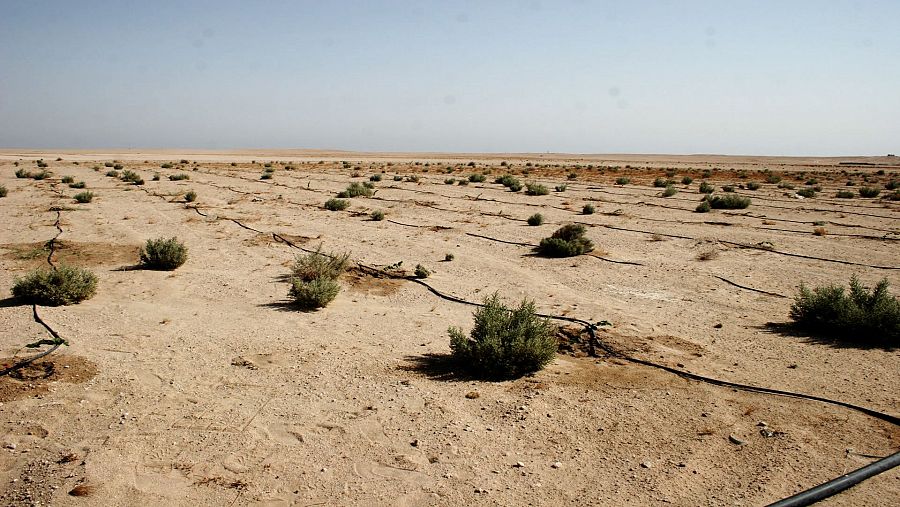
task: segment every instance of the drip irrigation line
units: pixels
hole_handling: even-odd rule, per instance
[[[504,240],[474,233],[466,232],[465,234],[469,236],[485,239],[501,243],[513,245],[534,248],[538,246],[534,244]]]
[[[717,275],[713,275],[714,277],[731,285],[739,288],[751,291],[760,293],[771,296],[782,298],[787,298],[787,296],[780,294],[750,287],[739,284],[721,276]]]

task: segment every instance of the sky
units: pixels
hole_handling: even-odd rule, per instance
[[[777,1],[590,1],[586,0],[442,1],[98,1],[0,0],[0,147],[47,149],[142,148],[300,148],[380,151],[634,153],[765,155],[881,155],[900,152],[900,1],[781,0]]]

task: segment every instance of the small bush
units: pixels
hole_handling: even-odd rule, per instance
[[[516,192],[520,191],[523,187],[522,184],[517,181],[508,186],[508,187],[511,192]]]
[[[188,249],[175,237],[171,238],[160,238],[147,240],[145,246],[141,248],[139,256],[141,264],[147,269],[162,270],[173,270],[186,263]]]
[[[369,178],[370,181],[374,182],[378,182],[382,181],[382,174],[378,173],[371,175]]]
[[[63,178],[62,176],[61,182],[65,184],[69,184],[74,182],[74,177],[72,176],[64,176]]]
[[[130,170],[126,170],[121,173],[120,180],[127,182],[132,183],[136,185],[140,185],[144,184],[144,180],[140,176],[139,174]]]
[[[769,173],[766,177],[765,181],[770,184],[776,184],[782,181],[782,177],[778,175],[773,173]]]
[[[108,168],[112,168],[114,166],[113,162],[104,162],[104,166]]]
[[[618,177],[615,181],[616,185],[626,185],[630,183],[630,178],[626,177]]]
[[[0,186],[0,198],[5,197],[8,195],[8,190],[5,186],[1,185]]]
[[[726,185],[722,187],[721,187],[723,192],[729,193],[733,193],[735,191],[735,187],[732,185]]]
[[[152,181],[158,181],[161,179],[161,175],[159,173],[155,173],[153,177],[152,176]]]
[[[677,189],[674,186],[670,185],[665,188],[665,189],[662,194],[663,197],[669,197],[674,195],[677,193]]]
[[[407,182],[417,183],[421,180],[420,179],[418,175],[409,175],[405,177]]]
[[[417,264],[414,271],[414,274],[416,278],[427,278],[431,273],[429,270],[420,264]]]
[[[456,179],[454,178],[448,178],[444,180],[444,183],[448,185],[452,185],[456,183]]]
[[[105,176],[110,177],[116,177],[116,179],[119,175],[118,171],[112,170],[105,172]]]
[[[527,218],[527,222],[529,226],[537,226],[542,225],[543,221],[543,217],[540,213],[536,213]]]
[[[506,187],[521,186],[521,184],[518,179],[511,175],[508,174],[503,176],[499,177],[495,180],[495,183],[500,184]]]
[[[565,192],[567,189],[567,185],[565,184],[555,185],[555,191],[558,192]]]
[[[87,191],[75,194],[74,199],[79,203],[90,203],[94,196],[93,192]]]
[[[347,268],[349,264],[349,253],[339,254],[322,254],[320,245],[315,252],[298,255],[292,268],[291,285],[289,294],[300,308],[311,309],[324,307],[336,297],[340,289],[337,279]]]
[[[336,298],[340,290],[340,285],[336,280],[328,278],[316,278],[309,281],[305,281],[292,277],[289,295],[300,308],[309,309],[323,308]]]
[[[593,249],[593,244],[588,238],[584,237],[586,230],[584,226],[579,224],[572,224],[561,227],[549,237],[542,239],[538,247],[538,252],[543,255],[550,257],[567,257],[580,255],[589,252]]]
[[[469,175],[468,180],[469,182],[476,183],[482,183],[486,181],[486,176],[483,174],[481,174],[474,173]]]
[[[695,209],[696,212],[702,213],[706,213],[711,211],[711,206],[708,200],[704,199]]]
[[[684,176],[681,181],[681,183],[685,185],[689,185],[693,182],[693,178],[692,178],[689,176]]]
[[[582,209],[582,214],[586,215],[590,215],[595,213],[596,209],[595,208],[592,204],[585,204]]]
[[[445,256],[444,261],[446,262],[450,262],[454,260],[455,258],[454,254],[452,253],[446,253]]]
[[[900,347],[900,301],[888,292],[889,282],[884,278],[871,291],[862,285],[854,275],[850,281],[850,290],[848,294],[842,286],[825,286],[810,290],[801,283],[800,291],[790,309],[790,317],[798,328],[832,337],[858,345],[875,345],[890,348]]]
[[[805,198],[814,198],[816,195],[816,191],[812,188],[807,187],[796,191],[796,194]]]
[[[847,198],[847,199],[856,197],[855,196],[853,192],[845,190],[841,190],[837,192],[836,197],[839,198]]]
[[[23,168],[19,169],[15,171],[15,176],[18,178],[29,178],[31,177],[31,173]]]
[[[526,183],[526,194],[534,196],[547,195],[549,194],[549,189],[545,185],[534,183]]]
[[[29,303],[50,306],[61,306],[74,304],[89,299],[95,295],[98,281],[96,276],[91,272],[82,268],[64,265],[60,265],[55,269],[38,269],[29,273],[23,279],[15,278],[12,290],[13,296]]]
[[[48,178],[53,174],[50,172],[45,170],[37,173],[35,173],[31,175],[32,179],[37,180],[43,180]]]
[[[350,198],[362,196],[363,197],[371,197],[374,193],[372,189],[358,182],[353,182],[343,191],[339,193],[337,197],[342,198]]]
[[[449,327],[450,345],[454,358],[476,376],[488,379],[515,378],[541,369],[551,362],[555,356],[557,348],[556,329],[548,319],[538,317],[533,302],[523,300],[517,308],[510,309],[504,305],[498,294],[495,293],[484,300],[484,306],[474,312],[475,325],[468,337],[457,327]]]
[[[175,175],[171,175],[168,177],[170,181],[175,181],[188,180],[190,179],[190,175],[185,173],[180,173]]]
[[[741,196],[736,194],[731,194],[724,196],[714,196],[708,200],[712,208],[717,209],[744,209],[750,206],[751,202],[750,198]]]
[[[393,175],[393,181],[398,181],[398,182],[403,180],[403,177],[399,175],[395,175],[394,177]]]
[[[332,198],[325,202],[324,206],[326,210],[333,211],[342,211],[347,209],[350,205],[350,201],[344,199],[340,199]]]
[[[699,186],[699,192],[707,194],[709,194],[713,193],[715,189],[714,186],[704,181]]]
[[[82,181],[80,182],[75,183],[71,183],[70,182],[69,187],[73,189],[82,189],[86,188],[86,183]]]
[[[170,163],[164,163],[159,166],[164,169],[169,169],[173,167],[174,166]]]
[[[761,185],[757,182],[756,182],[751,181],[746,183],[746,188],[749,190],[755,191],[761,188]]]
[[[466,179],[460,179],[457,183],[458,186],[467,186],[469,183],[470,182]]]
[[[385,212],[379,210],[372,212],[370,215],[370,219],[373,221],[380,221],[384,220],[385,216]]]
[[[653,182],[653,186],[659,188],[664,188],[669,185],[671,184],[671,180],[668,180],[661,177],[657,177]]]
[[[871,187],[861,187],[858,191],[861,197],[868,198],[873,198],[878,196],[880,192],[880,189]]]
[[[197,194],[195,191],[191,190],[184,194],[184,198],[186,202],[194,202],[197,198]]]
[[[895,190],[900,189],[900,181],[896,180],[892,180],[885,185],[885,189],[891,191]]]
[[[272,179],[273,175],[273,173],[271,172],[264,172],[260,177],[261,180],[267,180]]]
[[[782,182],[778,184],[778,188],[783,189],[789,190],[793,190],[795,187],[795,185],[789,182]]]

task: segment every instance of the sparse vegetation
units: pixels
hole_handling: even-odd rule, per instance
[[[666,187],[662,194],[663,197],[669,197],[674,195],[677,193],[677,189],[674,186],[670,185]]]
[[[878,196],[880,192],[880,188],[868,187],[861,187],[858,191],[860,196],[866,198],[873,198]]]
[[[708,200],[704,198],[703,202],[702,200],[695,209],[696,212],[702,213],[706,213],[711,211],[711,206]]]
[[[845,190],[841,190],[836,193],[836,198],[841,198],[848,199],[853,198],[856,196],[853,192]]]
[[[626,177],[618,177],[615,181],[616,186],[617,185],[626,185],[630,183],[630,178]]]
[[[0,185],[0,198],[5,197],[8,195],[8,189],[4,185]]]
[[[582,225],[578,224],[570,224],[562,227],[553,233],[550,237],[542,239],[538,247],[538,252],[543,255],[550,257],[567,257],[580,255],[589,252],[594,249],[591,241],[585,237],[586,228]]]
[[[757,182],[751,181],[746,183],[746,185],[745,185],[748,190],[755,191],[761,188],[761,185]]]
[[[558,192],[565,192],[567,189],[567,185],[565,184],[555,185],[555,191]]]
[[[420,264],[417,264],[414,270],[414,274],[416,278],[427,278],[431,273],[429,270]]]
[[[15,278],[12,290],[13,296],[29,303],[50,306],[61,306],[75,304],[95,296],[98,278],[90,271],[82,268],[60,264],[56,269],[47,269],[43,268],[32,271],[23,278]]]
[[[715,188],[715,187],[707,182],[703,181],[699,186],[699,192],[707,194],[710,194],[714,192]]]
[[[446,255],[445,253],[444,261],[446,262],[450,262],[454,260],[455,258],[454,254],[452,253],[447,253]]]
[[[375,182],[380,182],[382,179],[382,174],[378,173],[374,174],[372,174],[369,178],[370,181]]]
[[[715,209],[744,209],[750,206],[751,202],[750,198],[741,196],[736,194],[731,194],[724,196],[713,196],[708,200],[711,207]]]
[[[362,196],[363,197],[371,197],[374,193],[372,189],[367,186],[362,184],[358,182],[353,182],[343,191],[338,194],[337,197],[342,198],[350,198]]]
[[[74,177],[72,176],[65,176],[61,178],[61,182],[65,184],[69,184],[74,182]]]
[[[527,222],[529,226],[537,226],[542,225],[543,221],[543,217],[540,213],[536,213],[527,218]]]
[[[689,176],[684,176],[681,181],[682,184],[685,185],[689,185],[693,182],[693,178]]]
[[[194,202],[197,198],[197,194],[195,191],[191,190],[184,194],[184,198],[186,202]]]
[[[71,183],[69,185],[70,188],[75,189],[82,189],[86,188],[86,183],[82,181],[81,182]]]
[[[772,173],[768,173],[766,176],[765,181],[770,184],[776,184],[782,181],[782,177],[779,175]]]
[[[180,174],[171,175],[168,177],[170,181],[177,181],[188,180],[190,179],[190,175],[185,173],[178,173]]]
[[[93,192],[89,191],[85,191],[74,195],[74,199],[79,203],[91,203],[94,196]]]
[[[472,374],[482,378],[493,379],[514,378],[541,369],[552,361],[557,349],[556,328],[546,319],[538,317],[533,302],[523,300],[517,308],[510,309],[505,306],[498,294],[495,293],[484,300],[484,306],[474,312],[475,325],[468,337],[457,327],[449,327],[450,345],[454,358]]]
[[[340,290],[340,286],[337,280],[349,266],[349,253],[337,254],[327,254],[321,253],[321,244],[314,252],[298,255],[295,259],[290,280],[291,284],[289,294],[299,307],[305,309],[313,309],[325,307],[336,297]]]
[[[549,194],[549,189],[545,185],[534,183],[526,183],[526,194],[534,196],[547,195]]]
[[[370,219],[373,221],[380,221],[384,220],[385,216],[384,212],[380,210],[375,210],[377,211],[373,211],[370,215]]]
[[[849,292],[845,292],[845,287],[832,285],[810,289],[801,283],[800,291],[790,309],[790,316],[796,327],[803,330],[830,337],[855,345],[894,348],[900,347],[900,301],[888,291],[889,284],[886,278],[882,280],[872,289],[863,286],[855,276],[851,277]]]
[[[586,215],[590,215],[595,213],[596,210],[593,204],[585,204],[582,209],[582,214]]]
[[[482,183],[486,181],[486,177],[484,174],[474,173],[469,175],[468,180],[469,182],[476,183]]]
[[[332,211],[342,211],[347,209],[350,205],[350,201],[344,199],[340,199],[332,198],[325,202],[324,206],[327,210]]]
[[[20,168],[15,171],[15,176],[18,178],[29,178],[31,177],[31,173],[23,168]]]
[[[813,198],[816,196],[816,192],[814,188],[808,187],[804,188],[803,188],[796,191],[796,194],[802,197],[807,198]]]
[[[171,238],[160,238],[147,240],[146,244],[141,249],[139,255],[142,266],[148,269],[159,270],[166,270],[170,271],[179,267],[185,263],[187,259],[187,249],[183,243],[179,241],[175,236]]]

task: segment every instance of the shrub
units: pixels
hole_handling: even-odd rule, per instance
[[[75,194],[74,199],[79,203],[90,203],[94,196],[93,192],[87,191]]]
[[[369,178],[370,181],[375,182],[380,182],[382,179],[382,175],[378,173],[371,175]]]
[[[796,194],[803,197],[808,198],[812,198],[816,196],[816,191],[812,188],[807,187],[796,191]]]
[[[340,290],[337,279],[346,269],[349,263],[349,253],[339,254],[322,254],[320,245],[315,252],[298,255],[292,268],[290,295],[298,306],[305,309],[323,308],[336,297]]]
[[[126,170],[121,173],[120,180],[138,185],[142,185],[144,182],[138,173],[130,170]]]
[[[714,186],[704,181],[699,186],[699,192],[707,194],[710,194],[714,192]]]
[[[461,179],[457,182],[458,186],[467,186],[469,183],[470,182],[466,179]]]
[[[31,177],[31,173],[23,168],[19,169],[15,171],[15,176],[18,178],[29,178]]]
[[[892,201],[900,201],[900,190],[895,190],[894,192],[885,196],[884,199],[886,199]]]
[[[86,188],[86,183],[82,181],[80,182],[75,183],[71,183],[70,182],[69,187],[75,189],[82,189]]]
[[[393,177],[393,181],[402,181],[403,179],[403,177],[399,175],[394,175]]]
[[[713,209],[744,209],[750,206],[751,202],[750,198],[741,196],[736,194],[732,194],[724,196],[714,196],[710,199],[708,201]]]
[[[513,176],[508,174],[503,176],[499,177],[495,180],[495,183],[500,184],[506,187],[511,187],[515,185],[521,186],[520,182]]]
[[[372,212],[370,215],[370,219],[373,221],[380,221],[384,220],[385,216],[385,212],[379,210]]]
[[[567,185],[565,184],[555,185],[555,191],[558,192],[565,192],[567,189]]]
[[[482,183],[486,181],[486,176],[483,174],[481,174],[474,173],[469,175],[468,180],[469,181],[475,183]]]
[[[533,302],[523,300],[517,308],[510,309],[504,305],[498,294],[495,293],[484,300],[484,306],[474,312],[475,325],[468,337],[457,327],[449,327],[450,345],[454,358],[476,376],[490,379],[513,378],[542,369],[554,359],[557,349],[556,328],[546,319],[538,317]]]
[[[542,239],[538,247],[538,252],[543,255],[550,257],[567,257],[580,255],[593,250],[593,244],[588,238],[584,237],[586,230],[584,226],[579,224],[570,224],[562,227],[553,233],[550,237]]]
[[[418,175],[409,175],[407,176],[406,177],[406,181],[409,182],[418,183],[420,179]]]
[[[549,194],[549,189],[545,185],[534,183],[526,183],[526,194],[529,195],[536,196],[545,195]]]
[[[704,199],[695,209],[696,212],[702,213],[706,213],[711,211],[711,206],[708,200]]]
[[[417,264],[415,268],[414,273],[415,277],[420,278],[427,278],[431,273],[429,270],[420,264]]]
[[[13,296],[29,303],[50,306],[59,306],[75,304],[95,296],[98,279],[92,272],[82,268],[64,265],[60,265],[55,269],[38,269],[29,273],[23,279],[15,278],[12,290]]]
[[[145,246],[141,248],[139,255],[141,264],[148,269],[172,271],[185,263],[187,259],[187,248],[175,237],[170,238],[160,238],[147,240]]]
[[[168,177],[170,181],[175,181],[188,180],[190,179],[190,175],[185,173],[180,173],[175,175],[171,175]]]
[[[782,182],[778,184],[778,188],[782,189],[793,190],[795,187],[795,185],[791,183],[787,182]]]
[[[271,172],[264,172],[260,177],[261,180],[267,180],[272,179],[273,175],[273,173]]]
[[[529,226],[537,226],[542,225],[543,221],[543,217],[540,213],[536,213],[527,218],[527,222]]]
[[[511,192],[517,192],[521,190],[522,188],[522,184],[517,181],[508,186],[508,187]]]
[[[823,227],[817,227],[813,229],[813,234],[817,236],[824,236],[827,234],[827,230]]]
[[[444,261],[446,262],[450,262],[454,260],[455,258],[454,254],[452,253],[446,253],[445,256]]]
[[[111,168],[115,165],[111,162],[104,162],[104,166],[108,168]]]
[[[689,185],[693,182],[693,178],[692,178],[689,176],[684,176],[681,181],[681,183],[685,185]]]
[[[6,197],[8,194],[8,190],[5,186],[1,185],[0,186],[0,197]]]
[[[161,175],[159,173],[155,173],[152,179],[152,181],[158,181],[161,179]]]
[[[851,198],[855,197],[855,195],[852,191],[841,190],[837,192],[836,197],[839,198]]]
[[[755,191],[762,187],[761,186],[758,182],[754,182],[752,181],[746,183],[746,188],[749,190]]]
[[[112,170],[105,172],[105,176],[110,177],[118,177],[119,175],[118,171]]]
[[[665,179],[661,177],[657,177],[653,182],[653,186],[659,188],[663,188],[669,185],[670,184],[670,180]]]
[[[801,283],[800,291],[790,309],[790,317],[798,328],[861,345],[876,345],[891,348],[900,347],[900,301],[888,292],[889,282],[884,278],[871,291],[862,285],[854,275],[850,280],[850,293],[845,292],[844,287],[831,285],[810,290]]]
[[[663,197],[669,197],[674,195],[677,193],[677,189],[674,186],[670,185],[666,187],[662,194]]]
[[[721,187],[723,192],[729,193],[733,193],[735,191],[735,187],[732,185],[726,185],[722,187]]]
[[[814,186],[818,184],[819,182],[819,180],[815,178],[811,178],[806,181],[805,184],[809,186]]]
[[[594,206],[591,204],[585,204],[582,210],[582,214],[587,215],[594,214],[596,210]]]
[[[170,163],[164,163],[160,165],[161,168],[166,169],[172,168],[174,166]]]
[[[50,172],[45,170],[37,173],[32,174],[31,177],[35,180],[43,180],[48,178],[53,174]]]
[[[117,170],[121,170],[123,169],[123,165],[121,164],[114,164],[113,167],[113,169]]]
[[[880,189],[871,187],[861,187],[858,191],[861,197],[868,198],[873,198],[878,196],[880,192]]]
[[[360,196],[367,197],[371,197],[374,193],[372,189],[358,182],[353,182],[343,191],[338,194],[337,197],[342,198],[351,198]]]
[[[452,185],[456,183],[456,179],[454,178],[448,178],[444,180],[444,183],[448,185]]]
[[[846,183],[846,186],[854,186],[857,184],[854,181],[850,180],[849,179]]]
[[[348,208],[350,204],[350,201],[344,199],[340,199],[332,198],[325,202],[324,206],[326,210],[333,211],[342,211]]]
[[[72,176],[64,176],[63,178],[62,176],[61,182],[65,184],[69,184],[74,182],[74,177]]]
[[[770,184],[774,184],[778,183],[782,181],[782,177],[778,175],[773,173],[768,173],[766,177],[765,181]]]
[[[197,193],[195,191],[191,190],[184,194],[184,198],[186,202],[193,202],[195,201],[197,197]]]
[[[892,180],[885,184],[885,189],[888,190],[895,190],[899,188],[900,188],[900,181],[896,180]]]
[[[616,185],[626,185],[630,183],[630,178],[626,177],[618,177],[615,181]]]

